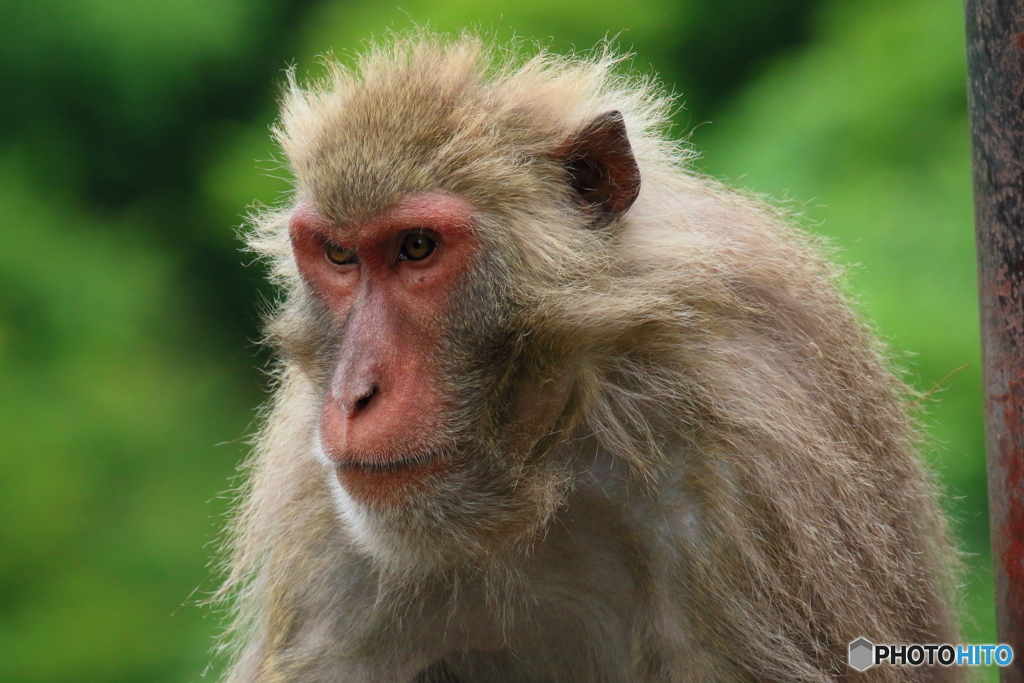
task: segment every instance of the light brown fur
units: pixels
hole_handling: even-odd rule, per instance
[[[960,680],[959,669],[876,666],[860,675],[846,667],[846,645],[861,635],[877,643],[955,642],[958,635],[950,604],[955,561],[929,475],[918,460],[906,386],[894,375],[884,350],[849,305],[816,241],[791,226],[780,212],[689,171],[689,151],[664,137],[667,103],[648,82],[617,75],[615,57],[564,58],[545,53],[524,62],[487,50],[473,37],[445,38],[420,32],[369,50],[352,70],[332,62],[325,81],[307,88],[290,83],[278,136],[298,181],[292,204],[258,217],[250,244],[269,259],[286,296],[269,329],[282,354],[277,392],[266,416],[234,528],[227,594],[235,599],[230,683],[339,681],[404,683],[438,660],[464,681],[883,681]],[[469,200],[490,249],[472,297],[450,322],[457,338],[478,329],[499,329],[502,353],[488,355],[483,342],[453,347],[452,368],[480,363],[482,378],[503,362],[497,385],[535,387],[529,394],[565,406],[546,435],[506,458],[520,485],[498,506],[471,482],[460,483],[458,518],[445,500],[381,520],[338,511],[322,465],[311,456],[331,331],[298,276],[288,243],[286,221],[294,205],[309,201],[338,224],[373,217],[407,194],[426,189],[455,194]],[[642,177],[642,193],[631,209],[606,227],[590,229],[566,193],[557,149],[589,120],[610,110],[622,111]],[[502,453],[508,415],[540,414],[551,407],[491,403],[484,412],[461,405],[449,441],[472,437],[484,454]],[[478,391],[476,373],[449,391]],[[493,299],[493,310],[480,310],[480,298]]]

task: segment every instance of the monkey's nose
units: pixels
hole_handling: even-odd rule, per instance
[[[348,412],[350,418],[358,416],[362,412],[370,405],[379,392],[379,388],[377,384],[373,384],[367,392],[350,404]]]

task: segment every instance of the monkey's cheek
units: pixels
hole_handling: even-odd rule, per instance
[[[347,494],[357,503],[372,508],[392,507],[407,504],[411,498],[429,492],[443,475],[446,468],[446,458],[441,455],[434,455],[413,463],[383,467],[335,466],[335,475]]]

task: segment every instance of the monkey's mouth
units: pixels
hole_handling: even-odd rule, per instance
[[[432,476],[444,468],[446,461],[439,450],[412,457],[382,462],[344,462],[336,464],[336,475],[339,482],[349,495],[361,503],[369,505],[377,505],[397,502],[425,486]]]
[[[419,467],[439,458],[441,452],[435,451],[412,457],[402,459],[380,462],[340,462],[336,465],[339,471],[349,471],[354,470],[371,475],[378,474],[388,474],[397,471]]]

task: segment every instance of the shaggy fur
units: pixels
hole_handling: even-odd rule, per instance
[[[230,575],[222,595],[232,597],[238,613],[226,645],[234,654],[230,683],[441,680],[484,681],[893,681],[960,680],[959,668],[877,666],[860,675],[846,667],[847,644],[861,635],[876,643],[957,642],[951,603],[954,560],[930,476],[918,460],[906,386],[895,376],[877,339],[852,311],[818,245],[770,207],[689,171],[689,151],[664,137],[668,103],[652,83],[616,74],[617,57],[566,58],[544,53],[524,61],[465,36],[450,39],[420,32],[371,49],[350,69],[332,61],[322,83],[288,86],[278,137],[298,181],[291,205],[256,217],[250,245],[268,259],[285,296],[269,327],[281,354],[278,386],[257,445],[233,530]],[[316,459],[316,426],[336,333],[297,274],[286,231],[291,207],[308,201],[339,226],[378,215],[404,195],[429,190],[459,194],[474,207],[474,222],[489,248],[449,317],[450,341],[441,359],[457,407],[439,442],[466,465],[436,497],[387,514],[358,509]],[[594,117],[615,109],[623,114],[643,182],[632,209],[596,230],[569,194],[559,149]],[[508,446],[510,396],[525,383],[568,397],[553,430],[519,451]]]

